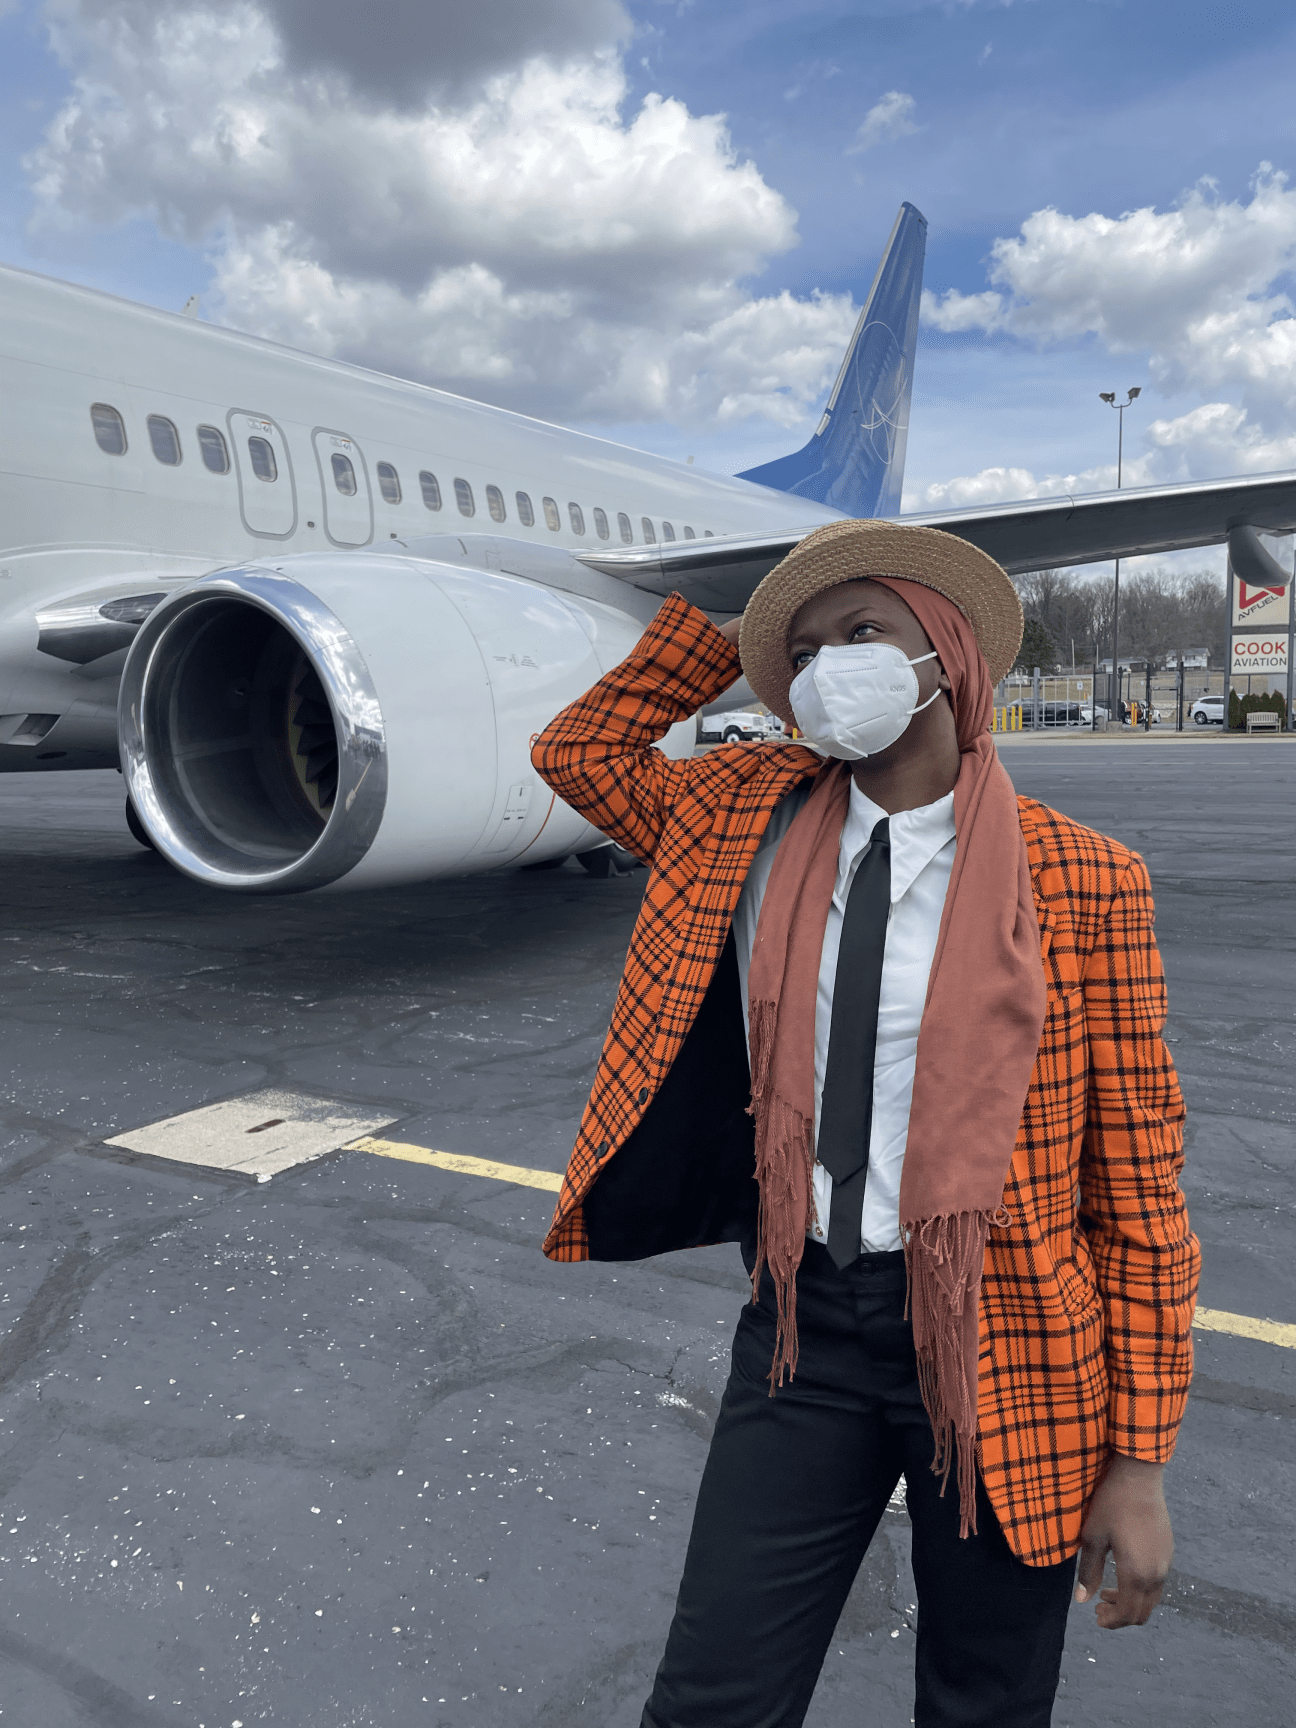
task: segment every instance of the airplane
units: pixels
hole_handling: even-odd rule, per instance
[[[248,892],[357,889],[581,857],[593,875],[609,873],[608,841],[537,781],[529,746],[550,717],[626,655],[665,596],[676,589],[719,620],[739,613],[759,579],[808,532],[826,521],[899,512],[926,240],[926,219],[902,204],[819,425],[803,449],[734,477],[722,476],[363,368],[299,352],[180,315],[8,267],[0,275],[0,771],[121,770],[132,832],[179,870],[212,888]],[[1296,472],[902,516],[967,537],[1013,572],[1226,542],[1236,571],[1260,587],[1289,582],[1258,536],[1296,530]],[[693,752],[695,723],[677,724],[660,746],[677,759]],[[727,699],[737,708],[752,701],[742,681]]]

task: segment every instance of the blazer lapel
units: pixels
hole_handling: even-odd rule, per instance
[[[1049,992],[1058,992],[1061,987],[1055,966],[1050,966],[1049,957],[1054,941],[1056,928],[1053,912],[1042,891],[1041,880],[1047,865],[1046,856],[1034,828],[1024,828],[1035,908],[1040,930],[1040,953]]]
[[[1038,887],[1033,883],[1035,906],[1040,928],[1040,949],[1041,961],[1045,965],[1046,979],[1050,976],[1047,963],[1054,936],[1054,921],[1052,912],[1039,896]]]

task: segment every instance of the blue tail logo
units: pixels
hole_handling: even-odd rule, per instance
[[[851,517],[896,516],[901,498],[927,230],[926,220],[910,202],[902,205],[819,426],[803,449],[748,471],[737,477],[838,508]]]

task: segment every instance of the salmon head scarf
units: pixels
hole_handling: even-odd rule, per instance
[[[956,847],[921,1023],[899,1205],[920,1386],[936,1439],[935,1469],[946,1485],[956,1452],[962,1535],[974,1530],[979,1304],[984,1257],[991,1222],[1003,1222],[1002,1195],[1042,1031],[1045,996],[1039,929],[1015,794],[990,737],[993,687],[972,627],[953,602],[924,585],[896,578],[872,577],[903,599],[918,619],[949,678],[961,762],[954,792]],[[827,763],[779,848],[761,908],[749,972],[749,1020],[760,1219],[753,1293],[767,1264],[775,1285],[779,1315],[770,1392],[797,1366],[796,1276],[813,1207],[815,1002],[822,944],[849,797],[850,766]]]

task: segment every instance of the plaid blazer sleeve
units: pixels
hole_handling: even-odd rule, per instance
[[[1116,1452],[1158,1463],[1170,1457],[1185,1407],[1192,1366],[1191,1329],[1201,1257],[1180,1188],[1184,1107],[1176,1072],[1161,1035],[1167,1010],[1164,974],[1154,936],[1151,888],[1143,859],[1130,854],[1084,969],[1083,985],[1089,1052],[1087,1120],[1080,1162],[1080,1213],[1105,1308],[1109,1394],[1109,1443]]]
[[[672,725],[691,716],[733,684],[742,673],[738,653],[705,614],[674,593],[664,603],[632,653],[582,696],[559,713],[538,737],[531,757],[538,774],[564,801],[604,833],[645,861],[653,861],[668,811],[705,765],[694,761],[674,761],[654,747]]]

